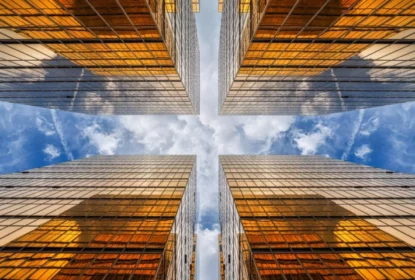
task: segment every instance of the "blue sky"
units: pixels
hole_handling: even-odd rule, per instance
[[[0,172],[5,173],[38,167],[98,154],[198,154],[199,217],[198,223],[198,250],[205,254],[198,254],[199,279],[214,279],[210,276],[218,269],[217,248],[218,221],[217,202],[217,154],[256,154],[260,153],[291,154],[316,154],[403,172],[415,173],[415,102],[324,116],[308,117],[285,117],[271,116],[241,117],[235,116],[217,117],[217,54],[219,42],[220,15],[217,11],[217,1],[201,0],[201,12],[197,17],[201,55],[201,116],[93,116],[6,103],[0,103]]]

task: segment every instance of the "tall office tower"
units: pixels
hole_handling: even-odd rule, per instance
[[[267,115],[315,115],[346,111],[411,101],[415,101],[414,67],[415,63],[415,8],[413,0],[219,0],[219,11],[223,10],[220,39],[219,72],[219,108],[222,115],[262,114]]]
[[[14,1],[0,0],[0,101],[10,102],[91,114],[199,114],[199,51],[194,12],[199,12],[199,0],[18,0]]]
[[[415,279],[415,175],[400,174],[389,171],[316,156],[220,156],[220,215],[226,279],[349,279]]]
[[[7,175],[0,176],[0,279],[165,279],[190,280],[191,270],[195,216],[196,178],[196,156],[99,156]]]

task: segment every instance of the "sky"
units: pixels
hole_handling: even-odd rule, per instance
[[[218,196],[217,175],[219,154],[316,154],[392,170],[398,172],[415,173],[415,102],[323,116],[300,117],[282,116],[218,116],[217,97],[219,31],[221,14],[217,13],[217,0],[201,0],[201,13],[197,15],[197,23],[201,55],[201,116],[94,116],[0,102],[0,173],[19,171],[99,154],[197,154],[198,168],[198,198],[199,204],[197,230],[198,236],[197,253],[198,279],[214,279],[218,272],[218,250],[217,235],[220,231],[218,216]]]

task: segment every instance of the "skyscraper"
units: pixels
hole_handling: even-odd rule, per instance
[[[346,111],[411,101],[415,101],[414,69],[415,61],[415,10],[413,0],[238,0],[219,0],[219,10],[223,11],[221,27],[219,65],[219,108],[221,115],[254,115],[258,114],[273,115],[315,115]]]
[[[411,279],[415,279],[415,175],[401,174],[390,171],[317,156],[271,156],[220,156],[219,178],[220,188],[220,216],[222,232],[222,244],[226,279]]]
[[[199,12],[199,0],[24,0],[14,1],[0,0],[0,101],[17,103],[91,114],[199,114],[199,51],[194,12]]]
[[[0,279],[177,279],[191,279],[192,259],[194,249],[193,240],[195,217],[196,189],[196,156],[98,156],[56,165],[0,176]]]

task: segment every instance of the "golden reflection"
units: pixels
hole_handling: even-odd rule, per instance
[[[148,8],[147,0],[71,0],[61,1],[53,0],[31,1],[31,6],[24,1],[3,1],[0,10],[2,10],[2,20],[0,27],[8,28],[27,38],[36,39],[79,39],[79,44],[60,44],[48,43],[44,45],[54,52],[66,58],[76,64],[87,68],[95,74],[106,76],[127,76],[131,75],[146,76],[165,76],[178,77],[172,57],[175,55],[170,24],[167,20],[162,20],[158,14],[162,12],[161,8],[165,2],[166,12],[174,12],[176,8],[173,0],[155,1],[149,6],[156,5],[154,12]],[[120,43],[85,43],[81,41],[89,39],[121,39]],[[135,39],[143,41],[131,43],[122,41],[122,39]],[[165,33],[164,40],[159,31],[163,27]],[[25,28],[28,26],[36,26],[44,28]],[[100,68],[105,66],[115,66],[112,68]],[[161,42],[151,42],[155,40]]]
[[[223,7],[224,3],[225,0],[218,0],[218,12],[222,12],[223,11]]]
[[[345,0],[336,0],[327,2],[326,0],[302,0],[298,2],[294,0],[269,0],[265,9],[265,4],[260,1],[249,1],[244,6],[243,12],[248,12],[250,5],[254,5],[254,11],[249,11],[252,15],[252,30],[249,29],[250,24],[246,24],[244,32],[254,32],[253,36],[243,35],[242,50],[247,50],[241,62],[242,67],[237,74],[241,77],[262,75],[267,76],[312,76],[320,74],[334,66],[339,64],[368,48],[371,45],[362,43],[344,44],[334,42],[329,44],[312,43],[282,43],[278,42],[272,43],[271,40],[285,39],[289,38],[296,39],[306,38],[313,39],[317,38],[326,39],[387,39],[411,27],[415,27],[414,18],[408,14],[415,12],[410,0],[371,0],[367,1]],[[299,66],[293,69],[275,68],[275,66]],[[258,39],[265,40],[265,42],[252,42],[251,39]],[[300,66],[318,66],[318,68],[306,68]]]
[[[252,260],[249,253],[244,255],[246,264],[254,261],[262,279],[279,279],[284,277],[300,279],[309,275],[313,279],[323,279],[335,277],[339,279],[385,279],[377,269],[388,270],[387,275],[402,275],[398,279],[411,279],[415,274],[396,267],[396,261],[405,261],[407,266],[415,266],[415,253],[404,256],[400,253],[390,253],[330,254],[331,248],[352,248],[356,250],[360,248],[381,248],[408,247],[409,245],[397,238],[383,231],[374,225],[362,219],[352,218],[355,214],[331,201],[318,195],[293,196],[273,196],[269,198],[267,206],[261,206],[264,196],[256,196],[256,200],[236,200],[235,203],[238,210],[248,243],[253,256]],[[272,254],[266,252],[271,250],[275,251],[294,248],[315,249],[329,249],[324,253],[296,253]],[[370,267],[370,269],[360,269],[360,267]],[[285,220],[287,216],[295,219]],[[255,219],[251,217],[260,216]]]
[[[195,13],[199,13],[200,11],[200,3],[199,1],[201,0],[192,0],[192,11]]]
[[[156,200],[148,200],[151,196],[138,196],[137,198],[126,196],[121,197],[108,195],[96,195],[84,201],[61,214],[61,218],[54,219],[43,224],[34,230],[8,243],[5,247],[36,248],[52,248],[73,251],[78,253],[0,253],[0,267],[14,267],[9,269],[0,268],[0,279],[70,279],[81,275],[98,280],[106,275],[113,277],[144,277],[142,279],[151,279],[155,277],[162,259],[168,265],[171,260],[171,256],[161,257],[165,248],[172,250],[174,240],[171,235],[172,228],[179,204],[175,203],[168,207],[170,201]],[[101,250],[134,249],[135,253],[106,253]],[[118,217],[138,217],[132,220],[126,219],[115,219]],[[71,218],[75,216],[91,217],[87,219]],[[35,269],[40,266],[44,269]],[[114,218],[104,219],[109,216]]]
[[[248,276],[242,279],[368,279],[415,279],[415,252],[410,242],[415,222],[412,218],[412,200],[407,198],[410,194],[406,189],[401,191],[398,186],[408,183],[413,185],[413,175],[407,174],[389,173],[385,170],[378,169],[315,156],[276,156],[220,156],[222,171],[220,175],[220,198],[222,230],[225,244],[224,248],[227,278],[233,273],[232,263],[243,261],[239,266]],[[349,187],[351,182],[360,188]],[[385,178],[393,179],[397,180],[385,182]]]

